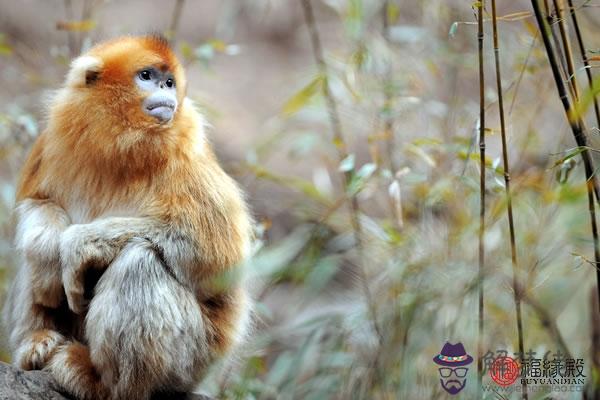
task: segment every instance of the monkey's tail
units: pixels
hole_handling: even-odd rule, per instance
[[[49,370],[59,387],[71,395],[82,400],[92,400],[96,399],[101,400],[108,399],[110,395],[108,390],[102,384],[100,375],[92,363],[88,347],[78,342],[71,342],[59,347],[46,368]]]

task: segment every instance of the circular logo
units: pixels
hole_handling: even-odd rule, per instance
[[[519,368],[517,362],[513,359],[509,357],[501,357],[496,359],[493,363],[490,368],[490,375],[494,382],[501,386],[508,386],[515,382],[519,375]]]

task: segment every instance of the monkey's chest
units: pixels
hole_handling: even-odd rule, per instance
[[[112,195],[99,190],[94,196],[94,192],[86,193],[72,193],[66,196],[62,203],[72,222],[76,224],[88,223],[94,220],[109,217],[131,217],[140,216],[141,212],[141,207],[144,202],[143,197],[133,193],[126,196],[120,193],[116,192]]]

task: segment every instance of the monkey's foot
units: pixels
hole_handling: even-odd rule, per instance
[[[60,345],[64,344],[66,340],[63,335],[55,331],[46,329],[42,329],[33,332],[23,341],[16,351],[14,363],[25,370],[41,369],[45,367]]]
[[[88,347],[80,343],[74,342],[59,347],[46,368],[51,374],[60,388],[78,399],[85,400],[99,400],[108,398],[108,393],[101,383],[100,378],[91,360]]]

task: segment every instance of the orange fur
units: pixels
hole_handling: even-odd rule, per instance
[[[241,260],[242,245],[250,229],[245,207],[234,184],[219,166],[207,142],[198,143],[197,132],[202,129],[193,110],[188,106],[182,105],[174,120],[166,126],[158,124],[150,117],[141,113],[139,105],[144,95],[133,89],[129,78],[138,70],[148,64],[166,64],[176,75],[178,96],[181,104],[185,95],[183,71],[171,51],[163,42],[152,37],[127,37],[109,41],[91,49],[88,54],[102,58],[103,66],[98,83],[91,89],[77,89],[67,103],[56,102],[52,105],[48,129],[37,141],[23,169],[23,179],[18,189],[17,201],[30,197],[50,198],[67,209],[72,202],[83,200],[89,207],[89,213],[82,222],[92,220],[118,206],[126,204],[156,216],[190,226],[190,230],[199,234],[198,241],[209,263],[217,270]],[[202,154],[196,154],[191,150],[201,145]],[[230,221],[240,220],[241,225]]]
[[[237,282],[228,288],[217,288],[214,282],[241,263],[249,247],[251,238],[251,221],[241,193],[234,182],[221,168],[209,145],[203,136],[203,120],[185,98],[186,86],[183,69],[166,42],[162,39],[150,36],[117,38],[93,47],[85,56],[99,63],[80,73],[96,78],[87,83],[77,77],[57,94],[50,107],[48,127],[36,142],[24,167],[17,194],[18,202],[30,199],[48,199],[64,209],[73,224],[91,224],[103,218],[118,217],[144,218],[158,223],[190,242],[194,261],[189,265],[174,266],[176,279],[195,296],[206,330],[205,336],[209,349],[193,363],[198,366],[205,365],[215,357],[227,353],[239,338],[240,327],[247,311],[245,291]],[[143,112],[141,105],[145,95],[132,82],[138,70],[149,66],[170,71],[175,77],[179,106],[172,120],[162,124]],[[60,383],[62,375],[72,377],[73,369],[84,371],[77,384],[92,382],[94,368],[111,364],[90,356],[87,347],[76,343],[64,349],[61,360],[52,363],[51,369]],[[116,249],[104,258],[94,255],[87,263],[104,264],[99,268],[111,268],[110,264],[131,238],[146,236],[133,230],[108,244]],[[95,332],[76,333],[79,329],[61,328],[62,322],[51,327],[73,339],[86,343]],[[85,398],[97,388],[90,383],[88,392],[73,389],[73,394]],[[81,318],[71,314],[74,323],[80,324]],[[72,75],[79,73],[74,65]],[[189,389],[184,384],[176,389]]]
[[[78,343],[68,343],[57,350],[51,362],[54,363],[61,363],[63,376],[58,378],[63,382],[64,389],[81,400],[91,400],[107,398],[109,395],[107,388],[103,387],[101,383],[100,376],[97,371],[91,360],[88,347]]]
[[[27,344],[20,353],[18,362],[20,367],[27,370],[42,368],[54,354],[56,351],[58,346],[62,344],[64,339],[61,335],[57,335],[56,332],[50,329],[38,329],[40,330],[35,330],[29,335]]]

